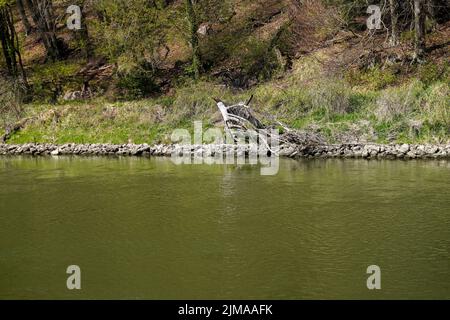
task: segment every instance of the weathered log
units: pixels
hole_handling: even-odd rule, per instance
[[[274,151],[270,147],[265,137],[269,138],[273,141],[274,137],[270,129],[276,128],[278,126],[282,126],[286,132],[276,138],[279,145],[286,144],[309,146],[324,145],[326,142],[321,135],[304,131],[294,130],[289,128],[285,125],[271,117],[270,116],[272,124],[266,125],[253,114],[249,106],[253,96],[245,103],[242,102],[235,105],[228,106],[222,101],[218,99],[214,99],[222,115],[224,122],[226,131],[232,136],[236,144],[237,143],[239,136],[248,136],[257,141],[264,143],[269,150]]]

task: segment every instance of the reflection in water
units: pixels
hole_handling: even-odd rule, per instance
[[[450,164],[446,161],[379,161],[335,160],[281,161],[279,173],[274,176],[261,176],[259,166],[241,165],[174,165],[169,159],[113,158],[50,158],[2,157],[0,164],[0,298],[131,298],[224,299],[397,298],[450,298],[450,200],[449,196]],[[66,289],[66,267],[73,263],[82,268],[82,291],[73,292]],[[366,267],[373,264],[380,265],[382,273],[382,291],[374,292],[366,289]]]

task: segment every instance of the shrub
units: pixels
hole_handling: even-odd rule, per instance
[[[286,120],[290,119],[290,120],[304,116],[310,109],[309,97],[305,89],[298,86],[291,86],[287,88],[280,89],[272,83],[268,83],[255,89],[255,103],[259,108],[266,109],[269,113],[273,113]]]
[[[310,98],[311,108],[314,111],[323,109],[327,117],[337,114],[344,114],[352,112],[352,106],[350,98],[351,96],[351,90],[341,79],[333,79],[329,80],[323,79],[321,81],[314,84],[308,93]]]
[[[118,74],[117,86],[120,92],[120,97],[126,100],[139,99],[146,97],[154,93],[159,92],[159,86],[155,83],[154,74],[150,71],[146,71],[142,69],[138,69],[124,74]]]
[[[384,68],[384,69],[379,66],[376,66],[367,70],[352,70],[348,71],[345,75],[345,79],[353,86],[364,85],[367,89],[372,90],[380,90],[385,88],[390,85],[394,84],[396,80],[396,76],[392,70],[388,68]]]
[[[102,16],[102,19],[89,21],[91,24],[90,29],[92,33],[92,38],[97,41],[97,47],[99,52],[105,55],[112,61],[117,61],[121,59],[138,63],[146,62],[156,65],[160,62],[160,56],[157,50],[164,41],[165,38],[166,10],[160,10],[149,1],[145,0],[130,0],[126,1],[118,0],[99,0],[95,2],[94,7],[98,14]]]
[[[168,116],[169,120],[175,124],[185,121],[200,120],[207,120],[211,119],[211,115],[217,112],[213,98],[220,98],[226,101],[225,91],[221,88],[210,83],[202,82],[186,84],[186,86],[177,90],[172,106],[169,107]]]
[[[63,93],[63,87],[71,82],[75,83],[80,82],[76,77],[76,74],[79,69],[79,65],[75,62],[69,63],[66,61],[59,61],[61,62],[48,63],[40,66],[36,66],[33,71],[32,83],[32,87],[34,100],[41,101],[45,101],[55,103],[60,95]]]
[[[450,133],[450,91],[449,86],[444,83],[440,82],[431,86],[427,91],[424,99],[425,101],[423,109],[423,114],[425,118],[430,124],[435,125],[440,125],[446,127],[448,132]]]
[[[6,79],[0,77],[0,119],[4,128],[8,125],[20,120],[24,113],[22,101],[25,93],[25,88],[21,84],[16,81]]]
[[[383,91],[376,102],[375,116],[380,121],[391,121],[408,115],[417,110],[420,105],[421,100],[421,96],[423,93],[423,85],[419,82],[413,82],[413,83],[396,88],[390,88]]]
[[[446,63],[442,66],[435,63],[428,63],[419,67],[418,72],[418,79],[419,79],[427,86],[442,79],[448,79],[450,75],[449,69],[449,65],[450,64]]]
[[[269,80],[282,66],[278,55],[273,43],[270,41],[265,41],[256,37],[250,37],[244,41],[241,45],[235,47],[229,58],[234,61],[234,66],[232,67],[228,76],[231,78],[231,86],[241,88],[247,88],[252,86],[259,82]]]

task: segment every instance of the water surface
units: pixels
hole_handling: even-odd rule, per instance
[[[208,165],[175,165],[168,159],[120,158],[53,158],[1,157],[0,162],[0,299],[20,298],[31,299],[110,299],[309,299],[450,298],[450,163],[445,161],[282,160],[276,176],[261,176],[258,166]],[[66,268],[74,263],[82,269],[82,290],[70,292],[66,287]],[[381,266],[382,290],[369,291],[366,286],[366,268],[373,264]]]

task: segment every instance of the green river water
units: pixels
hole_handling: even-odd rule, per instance
[[[51,158],[1,157],[0,165],[0,299],[111,299],[396,299],[450,299],[450,161],[281,160],[278,175],[262,176],[257,165],[175,165],[170,159],[69,157]],[[66,269],[70,264],[81,267],[81,290],[68,290]],[[377,264],[381,269],[381,290],[368,290],[366,268]]]

